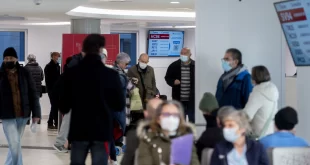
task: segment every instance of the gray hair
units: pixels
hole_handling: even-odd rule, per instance
[[[28,61],[31,62],[36,62],[36,56],[32,54],[29,54],[27,58]]]
[[[224,118],[233,112],[236,111],[233,107],[229,106],[225,106],[220,109],[219,110],[217,114],[217,116],[222,123],[224,119]]]
[[[220,121],[224,122],[229,120],[234,121],[238,124],[239,127],[245,129],[246,131],[246,133],[250,133],[252,130],[250,123],[249,117],[248,116],[245,112],[241,110],[237,110],[233,107],[223,107],[226,108],[227,113],[223,114],[222,120]],[[230,111],[229,113],[227,112]]]
[[[122,63],[129,63],[131,60],[130,56],[126,53],[122,52],[118,54],[116,58],[116,62],[117,64]]]

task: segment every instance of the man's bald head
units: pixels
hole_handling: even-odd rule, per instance
[[[149,100],[146,108],[146,111],[144,111],[145,118],[147,119],[151,119],[154,115],[156,111],[156,110],[160,104],[164,103],[163,102],[162,100],[158,98],[154,98],[154,99]]]
[[[182,48],[181,53],[181,55],[186,55],[190,57],[191,55],[191,49],[187,47],[183,47],[185,48]]]
[[[148,54],[144,53],[142,53],[139,58],[139,62],[141,62],[147,64],[149,62],[149,58]]]

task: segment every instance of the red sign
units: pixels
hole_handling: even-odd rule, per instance
[[[152,39],[169,39],[170,35],[169,37],[169,34],[150,34],[149,38]]]
[[[307,20],[306,15],[306,14],[303,8],[298,8],[296,9],[281,11],[278,12],[278,15],[280,19],[281,23],[287,23],[292,22],[303,21]]]
[[[89,35],[87,34],[63,34],[63,39],[62,58],[63,64],[64,64],[66,59],[72,55],[80,53],[82,50],[83,43],[84,39]],[[107,49],[108,55],[107,64],[109,65],[113,65],[115,60],[116,60],[116,57],[120,50],[120,39],[119,34],[103,34],[106,40],[106,44],[105,48]]]

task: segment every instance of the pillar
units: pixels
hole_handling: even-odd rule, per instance
[[[100,34],[101,32],[101,21],[100,19],[86,18],[84,19],[72,19],[71,22],[71,33],[78,34],[87,34],[96,33]]]
[[[111,34],[111,25],[109,24],[101,24],[101,34]]]
[[[196,124],[204,124],[205,120],[198,108],[199,102],[202,97],[204,92],[210,92],[215,93],[218,80],[223,71],[221,67],[221,60],[228,48],[238,48],[243,54],[243,63],[247,66],[249,71],[256,65],[265,65],[271,73],[272,79],[280,91],[279,108],[284,104],[284,80],[285,76],[284,59],[282,55],[283,49],[283,44],[282,40],[284,40],[280,24],[275,11],[273,3],[279,0],[245,0],[241,1],[237,0],[196,0],[196,42],[195,40],[196,51]],[[205,126],[198,126],[198,131],[204,130]]]

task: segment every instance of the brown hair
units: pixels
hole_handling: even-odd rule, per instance
[[[59,56],[60,58],[60,53],[58,52],[51,52],[51,58],[54,56]]]
[[[252,68],[252,81],[253,79],[256,83],[257,84],[264,83],[262,82],[267,82],[271,80],[270,74],[268,70],[265,66],[259,65],[261,66],[256,66]]]
[[[168,105],[174,105],[179,110],[180,118],[180,122],[179,127],[177,131],[178,133],[185,134],[187,130],[187,127],[186,122],[184,118],[184,113],[183,106],[178,102],[173,100],[171,101],[165,101],[161,104],[158,107],[155,112],[155,114],[152,119],[150,125],[150,126],[153,132],[160,132],[162,131],[160,125],[159,126],[158,121],[164,107]]]

